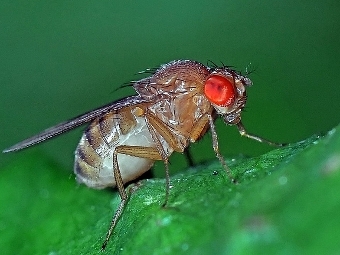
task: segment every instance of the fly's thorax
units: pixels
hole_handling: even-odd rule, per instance
[[[141,97],[149,100],[148,109],[151,113],[163,123],[176,138],[176,143],[177,151],[182,151],[188,146],[190,134],[197,121],[204,115],[212,111],[210,102],[206,98],[203,93],[204,81],[209,74],[209,68],[197,62],[188,60],[180,60],[178,61],[173,61],[167,64],[163,65],[151,76],[135,83],[134,87]]]
[[[195,61],[185,60],[176,60],[161,66],[154,74],[149,77],[136,82],[133,85],[136,91],[141,97],[151,101],[151,99],[155,99],[157,96],[167,94],[174,94],[185,93],[193,89],[202,89],[204,81],[209,74],[209,69],[205,66]]]
[[[75,153],[75,165],[74,170],[78,181],[85,184],[90,187],[97,188],[104,188],[110,186],[115,186],[116,184],[113,172],[113,155],[116,148],[121,145],[134,146],[155,147],[155,144],[151,136],[145,120],[145,116],[141,114],[143,110],[137,106],[135,107],[127,107],[115,112],[110,112],[95,120],[90,125],[85,131],[79,143]],[[117,154],[119,168],[124,182],[134,179],[146,171],[149,170],[153,163],[153,160],[125,155]]]
[[[204,96],[193,89],[184,93],[170,94],[167,96],[158,98],[154,103],[150,103],[147,110],[156,118],[163,123],[164,126],[175,140],[173,146],[175,151],[181,152],[189,145],[191,133],[197,122],[205,115],[212,112],[212,108],[210,103]],[[168,147],[165,143],[162,147],[166,148]],[[170,155],[172,151],[171,151],[166,154]]]

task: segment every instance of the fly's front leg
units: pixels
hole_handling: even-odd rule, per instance
[[[146,158],[154,160],[163,160],[156,149],[151,147],[135,146],[129,146],[123,145],[116,148],[113,154],[113,162],[114,176],[116,183],[121,199],[120,203],[111,221],[110,226],[105,239],[102,245],[102,250],[106,249],[106,246],[119,219],[126,205],[128,198],[121,175],[117,158],[118,154],[123,154],[137,157]]]
[[[232,182],[235,182],[234,176],[233,178],[230,168],[227,165],[224,159],[220,153],[219,151],[217,134],[215,128],[214,121],[211,115],[209,114],[207,114],[212,135],[213,148],[215,152],[216,156],[219,160],[226,172],[229,178]]]
[[[257,141],[262,143],[266,143],[272,146],[276,146],[280,147],[285,145],[286,144],[279,143],[275,143],[268,140],[267,140],[255,135],[247,133],[247,132],[244,127],[241,121],[236,124],[238,129],[241,136],[245,136],[246,137]]]
[[[193,127],[190,133],[190,142],[194,143],[195,142],[201,137],[203,136],[207,129],[207,125],[209,122],[208,115],[203,115],[196,123]]]

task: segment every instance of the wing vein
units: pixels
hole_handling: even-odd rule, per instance
[[[4,150],[3,149],[3,153],[11,152],[20,150],[42,142],[49,139],[89,122],[102,115],[110,111],[117,110],[121,109],[127,106],[130,106],[146,102],[146,100],[141,98],[138,94],[137,96],[132,96],[128,97],[115,101],[103,106],[85,113],[67,121],[63,122],[45,130],[38,134],[22,141]]]

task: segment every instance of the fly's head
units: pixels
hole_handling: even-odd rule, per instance
[[[219,68],[210,68],[210,74],[207,78],[204,85],[204,93],[207,98],[215,109],[218,114],[222,116],[226,124],[232,125],[237,124],[240,120],[240,115],[242,110],[245,105],[246,101],[246,87],[252,85],[252,81],[248,78],[233,70],[228,67],[223,67]]]

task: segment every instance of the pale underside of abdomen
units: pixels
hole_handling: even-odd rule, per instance
[[[116,186],[113,169],[113,153],[117,147],[123,145],[132,146],[155,147],[155,143],[152,138],[146,124],[144,116],[137,117],[132,114],[130,109],[117,113],[111,113],[96,121],[94,121],[84,133],[75,152],[75,166],[74,170],[78,181],[90,187],[99,189],[107,187],[112,187]],[[151,168],[154,162],[153,160],[121,154],[117,154],[119,169],[124,183],[136,178]]]

